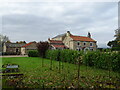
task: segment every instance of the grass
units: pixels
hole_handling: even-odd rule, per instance
[[[109,72],[106,70],[97,69],[93,67],[87,67],[83,65],[80,66],[80,76],[81,76],[80,80],[78,80],[77,75],[78,66],[74,64],[66,63],[62,63],[60,73],[59,70],[59,62],[57,61],[53,61],[52,70],[50,70],[50,64],[51,60],[45,59],[44,60],[44,66],[43,68],[41,63],[42,59],[37,57],[16,57],[12,58],[12,57],[9,58],[5,57],[7,58],[2,58],[2,64],[17,64],[19,65],[20,73],[23,73],[24,75],[23,80],[22,78],[22,83],[19,84],[14,87],[31,88],[48,88],[52,87],[57,88],[66,88],[64,87],[71,88],[76,88],[80,87],[84,88],[88,87],[89,88],[99,87],[106,88],[120,88],[120,77],[119,79],[120,74],[115,72],[110,71],[110,78],[108,75]],[[7,84],[3,84],[4,86],[2,87],[9,87],[5,85]],[[4,83],[7,77],[5,79],[4,77],[3,83]],[[108,83],[111,82],[111,84]]]

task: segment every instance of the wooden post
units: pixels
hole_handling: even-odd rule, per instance
[[[50,66],[50,70],[52,70],[52,60],[50,56],[51,61]]]
[[[42,68],[44,65],[44,60],[43,59],[45,58],[42,58]]]
[[[60,72],[61,65],[60,58],[60,51],[58,51],[57,59],[59,62],[59,74]]]
[[[78,62],[78,80],[80,76],[80,59]]]
[[[78,59],[78,89],[79,87],[80,75],[80,67],[82,56],[79,56]]]

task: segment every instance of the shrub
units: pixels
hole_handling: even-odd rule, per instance
[[[59,60],[64,62],[75,63],[77,58],[79,57],[80,55],[82,55],[82,52],[79,51],[75,51],[75,50],[68,50],[68,49],[64,49],[64,50],[47,50],[47,52],[46,52],[46,58],[48,58],[48,59],[57,60],[58,61],[58,57],[59,57]],[[59,55],[59,56],[58,56]]]
[[[39,57],[39,54],[37,50],[31,50],[33,51],[29,51],[28,54],[29,57]]]
[[[77,59],[79,56],[82,56],[82,60],[83,64],[89,66],[93,67],[98,68],[109,70],[111,70],[115,71],[120,72],[120,52],[114,52],[108,51],[110,52],[106,51],[108,52],[94,51],[88,51],[83,53],[82,51],[69,50],[65,49],[67,50],[48,50],[46,53],[46,58],[54,60],[58,60],[58,54],[59,56],[59,60],[65,62],[72,63],[76,64],[77,62],[78,64]],[[57,53],[60,52],[59,54]]]
[[[120,51],[120,47],[112,47],[112,51]]]
[[[103,69],[116,71],[120,72],[120,53],[118,52],[105,52],[95,51],[93,52],[86,52],[88,53],[84,54],[83,59],[85,65],[90,66],[94,66],[94,67]]]

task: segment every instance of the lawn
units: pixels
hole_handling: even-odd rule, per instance
[[[83,65],[80,66],[80,79],[78,79],[78,65],[67,63],[61,63],[61,66],[59,70],[59,62],[57,61],[51,61],[53,62],[52,66],[52,70],[51,71],[50,66],[51,60],[45,59],[44,60],[44,64],[43,68],[41,63],[42,59],[37,57],[16,57],[12,58],[12,57],[9,58],[5,57],[7,58],[2,58],[2,64],[15,64],[19,65],[20,73],[22,73],[25,75],[21,78],[18,78],[22,81],[20,82],[15,82],[18,84],[13,85],[14,87],[25,88],[61,88],[120,88],[120,73],[110,71],[110,77],[109,75],[109,71],[105,70],[97,69],[93,67],[87,67]],[[7,79],[6,75],[4,79],[3,77],[3,88],[8,87],[12,87],[7,84],[6,83],[6,82],[10,82]],[[11,80],[10,78],[9,80]]]

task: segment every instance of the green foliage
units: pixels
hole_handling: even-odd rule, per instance
[[[112,51],[120,51],[120,47],[112,47]]]
[[[83,60],[85,65],[90,66],[94,66],[94,67],[103,69],[116,71],[120,72],[120,53],[118,52],[105,52],[95,51],[93,52],[88,52],[85,54],[84,55]]]
[[[120,51],[120,32],[119,31],[120,29],[116,29],[118,30],[115,30],[115,34],[116,32],[115,37],[116,37],[115,40],[111,41],[109,41],[107,45],[113,48],[111,49],[114,51]]]
[[[60,52],[59,58],[60,58],[59,60],[64,62],[73,63],[75,64],[78,63],[77,60],[79,56],[82,56],[82,61],[84,65],[89,66],[96,67],[94,68],[99,68],[107,70],[111,70],[115,71],[120,72],[120,53],[118,52],[111,52],[109,49],[107,52],[107,49],[105,53],[105,51],[100,52],[102,51],[88,51],[83,53],[82,51],[69,50],[65,49],[67,50],[48,50],[46,53],[46,58],[54,60],[57,60],[58,62],[57,56],[58,58],[58,53]]]
[[[28,52],[28,56],[31,57],[39,57],[39,54],[37,50],[32,50]]]
[[[48,58],[48,59],[57,60],[58,61],[58,56],[60,61],[63,61],[63,62],[75,63],[77,59],[80,55],[82,55],[83,52],[80,52],[80,51],[75,51],[75,50],[68,50],[68,49],[65,49],[65,50],[49,50],[46,52],[46,58]],[[60,55],[59,55],[59,52],[60,52]],[[59,55],[59,56],[58,55]]]

